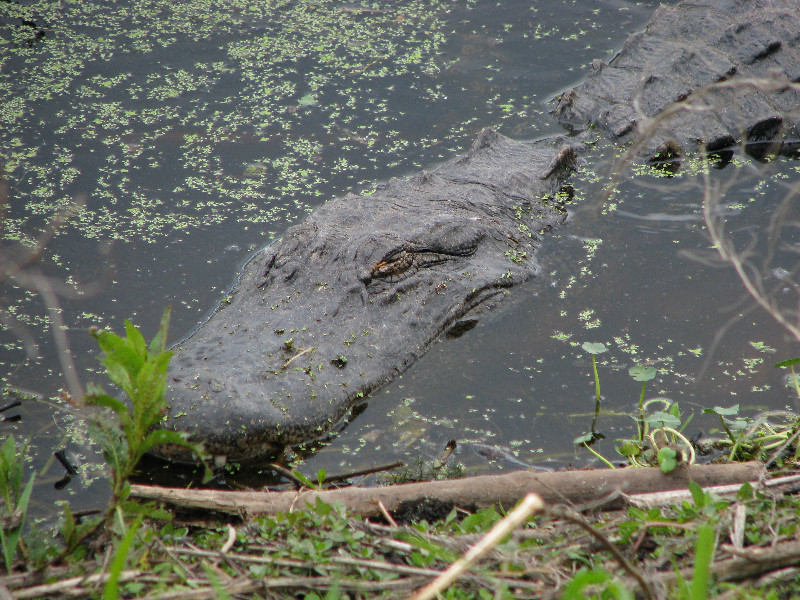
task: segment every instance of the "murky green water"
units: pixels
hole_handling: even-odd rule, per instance
[[[79,201],[79,211],[48,243],[41,269],[54,279],[84,286],[84,296],[61,299],[62,316],[82,383],[101,380],[88,326],[120,328],[128,317],[151,336],[165,305],[173,305],[172,340],[196,328],[224,294],[244,260],[328,198],[349,191],[369,191],[377,182],[428,168],[466,149],[480,129],[491,124],[515,139],[534,138],[561,132],[546,112],[545,101],[580,80],[590,59],[608,59],[628,34],[642,27],[656,3],[543,1],[535,3],[471,1],[353,5],[334,2],[5,2],[0,4],[0,152],[9,185],[2,253],[19,244],[29,246],[53,215]],[[503,449],[520,460],[558,466],[588,461],[570,442],[589,425],[593,382],[580,342],[602,341],[612,348],[600,372],[608,408],[629,409],[640,389],[626,374],[635,361],[650,360],[662,371],[650,389],[694,408],[715,404],[781,407],[792,402],[771,363],[797,353],[781,330],[759,312],[749,312],[731,324],[715,346],[716,332],[749,307],[730,269],[713,269],[679,255],[679,250],[706,250],[697,191],[683,177],[667,181],[644,178],[625,184],[605,215],[585,209],[600,187],[584,182],[570,223],[548,239],[541,254],[542,274],[460,339],[443,341],[402,377],[374,395],[364,412],[301,467],[309,473],[323,467],[330,473],[416,455],[435,457],[450,437],[462,442],[458,457],[471,471],[515,467],[511,460],[487,461],[487,446]],[[91,483],[96,459],[83,445],[66,444],[85,471],[59,491],[52,486],[63,475],[51,452],[62,447],[68,420],[54,403],[29,401],[19,408],[21,423],[2,423],[3,432],[31,438],[31,467],[41,472],[35,498],[39,514],[48,514],[54,500],[69,498],[89,506],[103,501],[105,481]],[[38,344],[40,358],[28,359],[19,334],[0,327],[0,382],[53,397],[65,386],[49,329],[47,313],[38,295],[7,281],[0,288],[0,300]],[[752,233],[759,240],[784,179],[774,177],[767,186],[751,182],[727,198],[729,227],[745,245]],[[607,417],[600,426],[609,438],[628,432],[629,420]],[[767,269],[792,269],[789,252]],[[793,164],[781,164],[781,177],[796,177]]]

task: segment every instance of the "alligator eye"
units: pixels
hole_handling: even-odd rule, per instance
[[[476,246],[452,249],[448,251],[428,248],[406,249],[392,252],[383,259],[373,265],[370,271],[370,278],[373,283],[382,281],[396,283],[412,275],[421,269],[428,268],[458,259],[470,255],[475,252]]]
[[[389,279],[400,276],[413,269],[416,270],[415,259],[413,252],[402,250],[391,255],[377,263],[372,267],[370,275],[374,279]]]

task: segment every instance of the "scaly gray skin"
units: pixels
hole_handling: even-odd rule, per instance
[[[662,6],[657,10],[645,30],[629,37],[618,55],[607,64],[595,59],[585,82],[559,96],[554,114],[563,125],[580,131],[593,126],[614,142],[629,142],[637,139],[641,129],[650,126],[648,120],[678,108],[656,131],[650,131],[644,152],[651,154],[676,155],[695,150],[701,144],[711,151],[730,148],[742,143],[757,158],[776,153],[794,154],[798,148],[800,92],[777,84],[774,89],[761,91],[749,86],[716,90],[702,95],[706,110],[682,110],[679,103],[695,92],[716,83],[745,78],[800,82],[800,4],[795,0],[709,0],[682,3],[673,8]]]
[[[391,182],[371,196],[346,196],[324,204],[304,222],[288,230],[282,240],[251,259],[230,298],[192,337],[177,347],[169,372],[170,426],[187,431],[214,455],[233,460],[272,453],[284,446],[316,437],[331,429],[351,405],[413,363],[439,335],[468,319],[506,294],[509,287],[535,276],[536,266],[531,258],[543,232],[561,223],[567,215],[554,196],[574,165],[575,151],[558,140],[521,144],[486,129],[465,156],[409,180]],[[163,448],[160,454],[177,460],[190,458],[179,448]]]
[[[285,446],[315,438],[332,429],[354,403],[407,368],[444,332],[465,322],[506,294],[509,288],[537,274],[532,257],[542,233],[566,218],[555,195],[573,169],[582,147],[559,138],[519,144],[486,129],[465,156],[408,180],[391,182],[371,196],[349,196],[326,203],[303,223],[288,230],[281,242],[256,255],[245,268],[230,300],[190,338],[178,346],[168,376],[170,411],[164,426],[186,431],[213,455],[235,460],[275,453]],[[595,61],[586,82],[561,96],[555,112],[561,122],[577,129],[593,127],[611,140],[625,142],[635,138],[638,128],[699,88],[737,76],[764,77],[772,70],[793,81],[800,79],[800,10],[795,0],[714,0],[658,9],[645,32],[631,37],[620,54],[607,65]],[[796,150],[798,121],[784,110],[797,107],[800,96],[792,89],[779,85],[760,91],[752,87],[720,92],[704,111],[678,112],[648,150],[674,156],[702,144],[715,150],[745,142],[755,154]],[[158,453],[172,459],[191,459],[183,449],[161,448]]]

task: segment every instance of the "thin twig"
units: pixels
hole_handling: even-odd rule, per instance
[[[378,501],[378,506],[382,514],[386,520],[389,525],[396,528],[398,525],[389,512],[386,508],[382,501]]]
[[[405,462],[401,460],[398,460],[388,464],[375,466],[340,474],[329,476],[323,479],[322,484],[329,484],[347,480],[357,477],[363,476],[399,468],[406,466]]]
[[[303,488],[307,487],[306,482],[296,476],[291,470],[276,463],[270,463],[270,467],[295,484],[297,488]]]
[[[305,349],[304,349],[289,359],[282,365],[281,370],[285,370],[291,363],[300,357],[310,352],[314,351],[317,347],[310,347]]]
[[[228,524],[228,537],[226,541],[219,551],[223,554],[227,554],[234,545],[236,541],[236,529],[230,524]]]

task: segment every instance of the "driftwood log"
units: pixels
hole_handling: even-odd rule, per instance
[[[581,470],[544,473],[532,471],[519,471],[503,474],[375,487],[349,487],[320,491],[306,489],[282,492],[250,491],[230,491],[168,488],[153,486],[131,485],[131,496],[139,499],[164,502],[180,508],[213,511],[250,517],[305,508],[306,503],[313,504],[319,499],[326,503],[342,502],[351,512],[365,516],[381,515],[381,505],[392,514],[405,505],[433,501],[470,510],[499,505],[507,510],[531,492],[538,494],[546,503],[579,505],[607,500],[602,507],[610,508],[624,504],[623,495],[685,489],[691,480],[703,487],[758,481],[765,473],[762,463],[750,462],[717,465],[696,465],[679,468],[667,475],[655,468],[631,468],[611,470]],[[617,498],[609,498],[615,491],[620,493]]]

